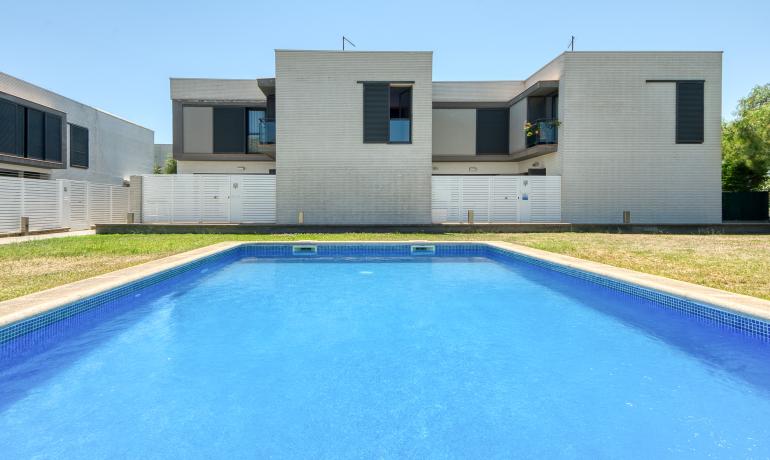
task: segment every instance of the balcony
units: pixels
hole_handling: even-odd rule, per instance
[[[411,143],[411,119],[407,118],[391,118],[390,121],[389,143]]]
[[[261,144],[268,145],[275,144],[276,136],[276,123],[275,119],[261,119],[260,122],[260,134],[259,139]]]
[[[274,119],[266,119],[262,118],[255,121],[250,130],[247,139],[247,153],[254,153],[265,154],[272,158],[275,156],[276,123]]]
[[[552,145],[558,143],[558,131],[559,121],[556,119],[539,119],[532,122],[528,122],[524,127],[526,142],[526,147],[529,148],[541,145]]]

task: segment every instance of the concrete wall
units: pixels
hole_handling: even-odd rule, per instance
[[[467,81],[433,82],[432,97],[433,102],[442,103],[447,102],[452,103],[473,102],[471,103],[486,102],[491,102],[498,103],[505,102],[510,100],[525,89],[524,81],[513,80],[515,81]]]
[[[120,184],[131,175],[152,173],[154,162],[154,133],[150,130],[103,111],[94,108],[36,86],[6,74],[0,72],[0,91],[65,113],[66,117],[65,124],[69,122],[89,129],[89,169],[69,167],[69,129],[65,130],[65,150],[62,157],[67,159],[66,169],[24,168],[0,162],[0,168],[50,173],[52,178],[89,181],[99,183]]]
[[[203,173],[220,174],[268,174],[270,170],[276,168],[274,161],[189,161],[177,160],[177,172],[180,174],[199,174]]]
[[[341,52],[285,51],[277,50],[276,54],[277,184],[277,221],[284,224],[295,223],[301,209],[307,224],[377,224],[430,223],[432,121],[432,52]],[[363,144],[363,86],[359,81],[413,81],[413,132],[411,144]]]
[[[183,107],[183,151],[186,153],[213,153],[213,107]]]
[[[266,97],[259,88],[257,79],[216,79],[194,78],[171,78],[170,83],[171,100],[198,101],[265,101]]]
[[[435,175],[449,174],[454,175],[469,175],[522,174],[527,173],[529,168],[546,168],[547,175],[561,175],[561,165],[558,152],[555,152],[534,158],[517,162],[508,161],[504,162],[498,162],[482,161],[434,162],[432,166],[432,173]]]
[[[527,121],[527,101],[525,97],[511,106],[509,116],[509,124],[510,128],[509,141],[509,149],[511,153],[523,150],[526,146],[526,138],[524,130],[524,126]]]
[[[432,147],[433,155],[476,155],[476,109],[433,109],[433,138]]]
[[[576,52],[564,54],[564,68],[560,86],[560,116],[559,151],[562,161],[563,220],[576,223],[617,223],[622,221],[622,212],[629,209],[634,223],[715,223],[721,221],[720,143],[721,93],[721,52]],[[705,79],[705,128],[703,144],[675,144],[675,83],[646,83],[647,79]]]

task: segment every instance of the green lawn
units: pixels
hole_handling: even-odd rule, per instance
[[[770,236],[730,235],[638,235],[595,233],[497,234],[476,233],[470,234],[449,233],[440,235],[381,233],[349,233],[343,234],[231,235],[99,235],[48,239],[0,246],[0,300],[4,300],[166,256],[222,241],[297,240],[500,240],[631,269],[759,297],[770,299]]]

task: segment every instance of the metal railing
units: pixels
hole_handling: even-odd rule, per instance
[[[558,141],[558,127],[559,123],[557,119],[539,119],[525,125],[526,146],[531,147],[536,145],[549,144],[556,144]]]
[[[276,123],[275,119],[261,119],[259,125],[260,123],[260,133],[259,144],[275,144],[276,136]]]

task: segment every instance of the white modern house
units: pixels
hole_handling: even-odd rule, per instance
[[[5,176],[14,176],[36,178],[67,179],[107,184],[121,184],[132,175],[152,173],[154,162],[154,134],[152,130],[0,72],[0,173]]]
[[[67,229],[86,229],[96,223],[126,223],[129,206],[129,188],[124,186],[131,175],[152,173],[155,155],[153,131],[108,113],[83,104],[0,72],[0,234]]]
[[[717,223],[721,221],[720,142],[722,52],[565,52],[523,80],[433,82],[432,52],[275,51],[275,77],[243,80],[172,78],[173,156],[179,162],[175,188],[159,183],[145,187],[143,214],[147,222],[275,222],[279,224],[427,224],[433,222],[530,222],[619,223],[628,215],[633,223]]]

